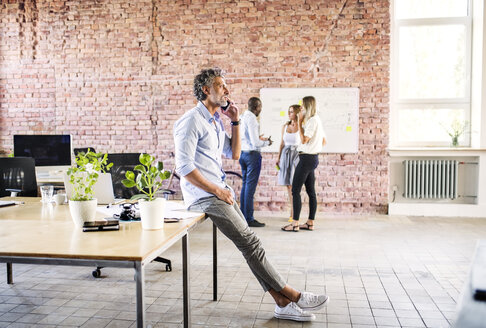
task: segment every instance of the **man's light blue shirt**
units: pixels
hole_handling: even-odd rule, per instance
[[[259,124],[257,118],[255,114],[249,110],[246,110],[241,116],[241,126],[240,130],[241,136],[241,151],[260,151],[262,147],[268,146],[270,142],[266,141],[262,141],[260,138],[260,133]]]
[[[222,167],[222,155],[228,158],[232,158],[231,140],[225,131],[220,117],[217,111],[213,117],[202,102],[198,102],[197,106],[185,113],[174,125],[175,158],[176,166],[176,171],[181,177],[180,184],[186,206],[188,207],[199,199],[215,195],[213,195],[195,186],[183,178],[197,168],[206,179],[222,188],[228,188],[225,182],[226,175]]]

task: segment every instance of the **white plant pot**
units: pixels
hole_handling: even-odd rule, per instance
[[[97,199],[86,201],[77,201],[69,200],[69,207],[72,219],[75,225],[79,227],[83,226],[84,222],[91,221],[95,221],[96,212],[97,204]]]
[[[165,204],[166,200],[163,198],[156,198],[155,200],[151,201],[142,200],[144,199],[139,200],[139,204],[141,220],[142,228],[145,230],[153,230],[162,229],[164,224]]]

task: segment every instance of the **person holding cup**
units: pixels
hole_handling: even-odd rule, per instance
[[[250,227],[264,227],[265,223],[257,221],[254,216],[254,197],[261,170],[262,161],[261,148],[272,145],[272,141],[270,137],[264,137],[260,133],[260,126],[258,120],[260,114],[262,110],[262,101],[257,97],[251,97],[248,102],[248,110],[241,115],[241,154],[239,161],[242,173],[242,185],[240,197],[240,208],[247,222]]]

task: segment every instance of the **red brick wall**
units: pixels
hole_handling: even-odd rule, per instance
[[[192,94],[192,78],[202,67],[219,66],[228,71],[227,80],[233,98],[241,109],[246,109],[247,98],[259,95],[259,89],[265,87],[360,87],[360,137],[358,154],[320,154],[317,188],[321,212],[341,212],[378,213],[387,212],[388,161],[386,149],[388,143],[390,18],[388,0],[321,0],[255,1],[80,0],[76,1],[20,0],[2,0],[0,11],[0,150],[10,152],[12,148],[12,135],[22,133],[72,133],[76,147],[94,146],[97,151],[116,152],[144,151],[155,154],[171,168],[173,161],[172,125],[176,119],[196,103]],[[276,186],[275,154],[264,154],[262,175],[256,194],[257,210],[288,208],[284,187]],[[225,161],[227,169],[240,170],[237,162]]]

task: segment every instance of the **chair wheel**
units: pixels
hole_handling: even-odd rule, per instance
[[[92,276],[95,278],[100,278],[101,274],[101,271],[98,269],[92,271]]]
[[[166,264],[166,271],[168,272],[172,271],[171,265],[170,264]]]

